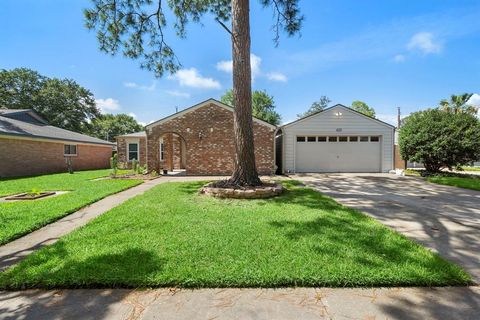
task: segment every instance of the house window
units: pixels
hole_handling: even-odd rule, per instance
[[[316,142],[316,137],[314,136],[311,136],[307,137],[307,142]]]
[[[325,136],[319,136],[318,138],[318,142],[326,142],[327,141],[327,137]]]
[[[128,161],[137,160],[139,159],[138,154],[138,143],[129,143],[128,146]]]
[[[160,143],[160,160],[163,161],[165,160],[165,147],[163,139],[162,139]]]
[[[379,142],[379,136],[371,136],[370,139],[371,142]]]
[[[77,154],[77,146],[75,145],[64,145],[64,156],[76,156]]]
[[[349,139],[350,142],[357,142],[358,141],[358,137],[356,136],[350,136]]]
[[[339,139],[340,142],[347,142],[348,141],[348,137],[346,136],[340,136]]]
[[[305,142],[306,140],[307,139],[303,136],[299,136],[298,138],[297,136],[297,142]]]
[[[338,139],[337,138],[339,137],[335,136],[330,136],[328,139],[329,142],[337,142]]]
[[[368,142],[369,141],[369,137],[367,136],[361,136],[360,138],[360,142]]]

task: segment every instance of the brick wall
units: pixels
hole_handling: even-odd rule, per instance
[[[148,168],[160,171],[159,152],[159,140],[167,133],[175,133],[184,139],[186,146],[186,166],[187,174],[196,175],[228,175],[233,172],[235,151],[233,125],[233,112],[212,103],[153,127],[147,133],[148,155]],[[272,174],[274,170],[274,129],[254,121],[254,138],[257,169],[260,174]]]
[[[67,172],[67,168],[64,156],[64,143],[41,141],[0,138],[0,177],[21,176],[26,176],[60,172]],[[85,145],[77,144],[77,156],[72,157],[72,162],[74,170],[100,169],[109,167],[109,160],[112,154],[112,147],[108,146],[94,145]]]
[[[131,138],[117,137],[117,152],[118,162],[126,164],[131,169],[131,163],[128,163],[127,158],[128,160],[127,149],[127,143],[139,143],[139,162],[142,167],[146,164],[146,138]]]

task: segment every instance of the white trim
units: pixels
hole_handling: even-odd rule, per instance
[[[0,134],[0,139],[21,140],[39,142],[46,142],[62,144],[75,144],[79,145],[100,146],[112,148],[115,146],[115,143],[110,144],[91,143],[81,142],[69,140],[51,139],[47,138],[18,136],[16,135],[10,135]]]
[[[178,117],[182,116],[188,113],[209,105],[209,104],[213,104],[220,107],[225,109],[233,113],[234,108],[210,97],[210,99],[176,113],[159,120],[147,125],[145,128],[148,130],[155,126],[159,125],[166,122]],[[253,120],[258,123],[266,126],[273,130],[275,130],[277,127],[269,123],[257,118],[253,117]]]

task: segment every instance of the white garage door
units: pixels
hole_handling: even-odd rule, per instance
[[[381,172],[381,136],[362,136],[358,135],[344,136],[315,136],[296,136],[296,153],[295,162],[296,172]]]

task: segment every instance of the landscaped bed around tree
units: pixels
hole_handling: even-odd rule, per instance
[[[345,207],[322,195],[293,181],[284,181],[286,191],[278,197],[260,200],[227,200],[201,195],[198,191],[205,182],[173,183],[162,184],[141,195],[129,200],[61,239],[54,245],[46,247],[27,257],[24,261],[0,274],[0,288],[128,287],[176,286],[181,287],[268,287],[291,286],[423,286],[464,285],[471,282],[471,278],[462,269],[359,212]]]
[[[0,179],[0,197],[38,190],[42,192],[49,191],[71,191],[60,195],[32,200],[9,202],[0,202],[0,244],[3,244],[39,228],[96,201],[100,200],[106,196],[123,190],[141,183],[141,181],[129,180],[106,180],[92,181],[92,179],[110,175],[110,170],[95,170],[93,171],[80,171],[73,174],[64,173],[45,175],[33,177]]]

